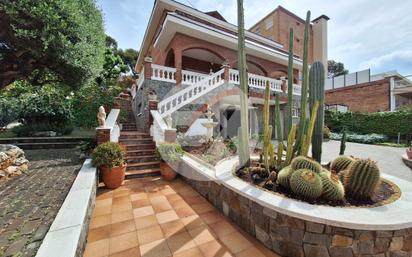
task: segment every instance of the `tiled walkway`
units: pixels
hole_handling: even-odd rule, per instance
[[[248,257],[278,256],[248,235],[235,225],[182,180],[167,182],[161,179],[153,177],[126,181],[124,186],[113,191],[99,190],[89,230],[88,240],[84,257],[108,256],[113,257],[131,257],[136,256],[149,257],[182,256],[205,257],[227,257],[231,256]]]

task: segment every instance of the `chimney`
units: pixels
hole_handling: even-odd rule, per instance
[[[313,60],[322,62],[325,68],[325,78],[327,78],[328,56],[328,51],[327,46],[328,48],[327,35],[327,23],[329,19],[329,17],[325,15],[322,15],[312,21],[313,37]]]

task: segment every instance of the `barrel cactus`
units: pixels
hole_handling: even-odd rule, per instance
[[[290,188],[290,186],[289,181],[293,171],[291,167],[292,166],[286,166],[288,167],[284,167],[282,170],[281,169],[277,175],[277,184],[278,184],[285,188]]]
[[[330,201],[336,201],[343,200],[344,196],[345,193],[344,188],[342,183],[337,175],[328,171],[326,172],[321,172],[319,175],[321,178],[323,186],[323,192],[322,197]]]
[[[355,159],[349,156],[341,155],[334,159],[331,164],[331,170],[335,171],[337,173],[348,168],[355,160]]]
[[[369,159],[358,159],[350,166],[345,175],[344,182],[345,189],[347,194],[357,199],[370,199],[373,195],[377,189],[380,183],[380,173],[379,169],[376,164],[376,162]]]
[[[323,186],[321,178],[317,173],[311,170],[307,169],[300,169],[293,172],[290,178],[290,188],[295,194],[299,195],[305,199],[314,200],[318,198],[322,195],[323,190]]]
[[[317,162],[306,157],[302,156],[297,156],[299,157],[294,158],[291,163],[291,166],[293,170],[304,169],[308,169],[313,171],[317,173],[320,173],[322,169],[322,166]]]

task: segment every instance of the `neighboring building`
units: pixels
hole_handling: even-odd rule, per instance
[[[325,99],[326,108],[336,108],[342,111],[363,112],[395,111],[406,104],[412,104],[412,82],[395,71],[387,72],[370,76],[370,69],[327,79],[325,86],[326,90]]]
[[[235,136],[240,123],[239,108],[239,79],[237,67],[237,26],[229,23],[216,11],[205,13],[172,0],[157,0],[154,5],[141,48],[135,69],[140,74],[136,91],[132,92],[134,108],[140,130],[148,130],[151,126],[153,134],[166,138],[164,120],[170,121],[169,114],[174,125],[190,127],[201,117],[207,106],[211,106],[218,124],[214,133],[227,137]],[[272,94],[281,94],[281,108],[284,109],[286,102],[288,51],[285,44],[248,31],[246,31],[246,48],[249,83],[250,133],[261,133],[263,99],[265,83],[269,81]],[[293,75],[294,79],[294,114],[299,112],[300,90],[299,74],[302,68],[302,59],[296,55],[294,59]],[[271,119],[274,119],[273,104],[273,97],[271,101],[272,109]],[[148,100],[153,99],[153,95],[157,96],[158,103]],[[159,109],[153,113],[152,109]]]
[[[304,36],[305,20],[299,17],[281,6],[279,6],[263,18],[249,29],[250,31],[263,36],[271,40],[281,43],[288,52],[289,48],[289,40],[290,36],[289,32],[290,28],[293,28],[294,34],[294,53],[301,58],[303,57],[303,40]],[[309,63],[313,63],[315,61],[319,61],[323,63],[326,68],[327,66],[327,21],[330,19],[324,15],[321,16],[313,20],[310,31],[310,44],[308,56],[309,58]]]

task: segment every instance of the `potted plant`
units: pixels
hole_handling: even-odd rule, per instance
[[[406,148],[406,151],[408,159],[412,159],[412,140],[409,146],[407,150]]]
[[[157,146],[156,153],[158,157],[159,157],[161,161],[160,165],[162,178],[166,180],[173,180],[176,176],[177,175],[176,171],[178,167],[178,163],[179,159],[183,154],[184,152],[180,145],[176,143],[162,143]]]
[[[97,146],[94,150],[92,154],[92,163],[95,167],[99,167],[101,178],[106,187],[110,189],[114,189],[120,187],[124,181],[125,175],[126,165],[124,161],[125,152],[118,143],[111,142],[107,142]]]

